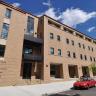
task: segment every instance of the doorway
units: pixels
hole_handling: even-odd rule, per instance
[[[23,79],[31,79],[32,66],[32,64],[30,63],[24,63],[23,68]]]
[[[69,72],[70,79],[71,78],[78,78],[78,69],[77,65],[70,65],[68,66]]]
[[[50,64],[50,76],[53,78],[63,78],[63,69],[62,64],[57,64],[59,65],[55,64]]]

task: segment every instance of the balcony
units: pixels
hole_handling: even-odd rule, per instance
[[[24,56],[24,60],[33,61],[42,61],[42,59],[43,59],[41,55],[37,55],[27,54],[22,55]]]
[[[31,34],[24,34],[24,40],[27,41],[34,43],[41,44],[43,44],[43,40],[40,38],[33,37],[33,35]]]

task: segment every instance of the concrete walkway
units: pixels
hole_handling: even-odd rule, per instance
[[[0,96],[42,96],[44,94],[48,94],[60,92],[68,90],[72,87],[74,82],[76,81],[72,80],[70,81],[59,82],[44,84],[31,85],[19,86],[14,86],[4,87],[0,87]]]

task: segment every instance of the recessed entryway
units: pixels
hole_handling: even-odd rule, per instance
[[[62,64],[50,64],[50,76],[51,78],[58,79],[63,78],[63,68]]]
[[[90,76],[89,70],[88,66],[82,66],[82,70],[83,76],[88,75],[86,76]]]
[[[70,65],[68,66],[69,72],[70,79],[71,78],[78,78],[78,69],[77,65]]]

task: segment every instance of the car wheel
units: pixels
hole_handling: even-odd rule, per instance
[[[86,89],[88,90],[89,89],[89,85],[87,85]]]

